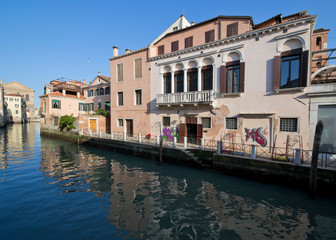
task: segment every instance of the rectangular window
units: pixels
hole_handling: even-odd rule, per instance
[[[26,94],[26,101],[29,101],[29,96],[30,95]]]
[[[280,89],[286,88],[290,88],[299,87],[300,85],[299,81],[300,79],[300,55],[293,55],[295,56],[283,57],[281,59],[281,63],[280,84]]]
[[[16,114],[18,114],[18,110],[16,110]]]
[[[160,45],[162,46],[158,46],[158,55],[160,55],[164,54],[164,45]]]
[[[205,128],[211,128],[211,118],[202,118],[202,127]]]
[[[280,118],[280,131],[283,132],[297,132],[298,128],[298,119],[296,118]]]
[[[140,57],[139,59],[135,59],[135,78],[141,78],[142,76],[142,60]]]
[[[163,126],[167,127],[170,126],[170,117],[163,117],[162,123],[163,121]]]
[[[239,91],[239,81],[240,75],[239,77],[240,71],[240,65],[239,64],[237,65],[228,66],[227,69],[227,93],[238,93]]]
[[[123,106],[123,92],[118,92],[117,95],[117,105],[119,106]]]
[[[15,101],[19,101],[19,99],[17,98],[15,98]]]
[[[186,38],[185,39],[185,48],[188,48],[193,47],[193,36]]]
[[[205,32],[205,43],[211,42],[214,41],[214,30],[210,30],[210,31]]]
[[[171,52],[178,51],[179,49],[179,44],[178,46],[179,41],[175,41],[171,43]]]
[[[88,110],[88,104],[83,104],[83,110],[86,111]]]
[[[226,129],[228,129],[237,130],[238,128],[238,122],[237,120],[239,119],[235,118],[226,118]]]
[[[202,68],[201,72],[202,80],[203,90],[212,90],[213,86],[212,87],[213,81],[213,66],[211,65],[203,67]]]
[[[15,107],[18,108],[19,108],[19,104],[15,104]]]
[[[52,108],[55,109],[61,109],[61,101],[59,100],[52,100]]]
[[[123,119],[118,119],[118,125],[119,127],[123,127]]]
[[[84,103],[79,103],[79,111],[84,111]]]
[[[103,88],[99,88],[101,89],[98,91],[100,91],[99,95],[104,95],[104,89]]]
[[[227,25],[227,37],[233,36],[238,34],[238,22],[237,22]]]
[[[94,96],[98,96],[98,92],[99,93],[97,88],[96,90],[95,88],[94,92]]]
[[[59,118],[57,117],[55,117],[53,118],[54,122],[54,126],[58,126],[59,124]]]
[[[110,93],[110,87],[106,87],[105,90],[105,95],[111,94]]]
[[[187,75],[188,85],[188,91],[197,91],[198,89],[198,69],[196,68],[191,68],[193,69],[188,69]]]
[[[123,64],[121,63],[119,64],[117,64],[117,80],[118,82],[122,82],[123,80]]]
[[[136,105],[141,105],[142,103],[142,90],[135,90],[135,101]]]
[[[90,97],[92,95],[90,93],[92,92],[88,91],[87,92],[87,97]]]
[[[91,103],[91,110],[89,111],[94,111],[94,103]]]
[[[97,102],[97,110],[101,109],[101,102]]]
[[[179,71],[175,72],[175,88],[176,92],[183,92],[184,90],[184,72],[182,71]]]
[[[106,101],[108,102],[105,102],[104,106],[105,104],[105,110],[109,111],[110,109],[110,101]]]
[[[165,94],[170,93],[171,93],[171,73],[166,73],[163,75],[164,81],[164,92]]]

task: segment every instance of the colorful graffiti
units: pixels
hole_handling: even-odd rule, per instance
[[[259,144],[263,147],[265,147],[267,144],[267,140],[265,136],[261,133],[262,127],[258,127],[260,128],[254,128],[251,130],[247,128],[244,129],[246,134],[245,137],[246,137],[245,141],[246,141],[250,138],[251,138],[253,142],[257,142]]]
[[[176,137],[178,138],[179,136],[177,132],[177,129],[176,128],[172,128],[170,129],[166,127],[163,130],[163,139],[169,141],[173,141],[173,138]]]

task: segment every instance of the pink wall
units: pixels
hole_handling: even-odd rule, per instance
[[[110,61],[111,71],[111,113],[112,111],[111,120],[111,131],[118,132],[124,132],[124,127],[118,127],[117,123],[118,119],[133,119],[133,130],[134,134],[148,134],[150,130],[150,117],[148,113],[149,110],[147,105],[150,101],[150,65],[147,61],[147,50],[146,50],[119,58],[113,59]],[[142,77],[137,79],[134,76],[134,60],[142,57]],[[117,64],[123,63],[123,82],[117,82]],[[135,105],[135,90],[137,90],[142,89],[142,105]],[[123,92],[123,106],[117,106],[117,92]]]

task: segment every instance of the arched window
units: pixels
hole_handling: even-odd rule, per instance
[[[175,92],[183,92],[184,90],[184,76],[183,65],[181,64],[177,64],[175,68],[174,76],[175,84]]]
[[[104,95],[104,89],[102,88],[100,88],[100,92],[99,95]]]
[[[187,76],[188,85],[187,87],[188,91],[197,91],[198,89],[198,72],[197,65],[195,61],[190,61],[188,65]]]
[[[111,94],[110,93],[110,87],[106,87],[105,90],[105,95]]]

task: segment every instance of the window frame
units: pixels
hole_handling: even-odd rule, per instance
[[[211,30],[210,30],[206,32],[205,33],[205,43],[209,43],[215,41],[215,30],[213,29]]]
[[[171,125],[170,116],[163,116],[162,119],[162,126],[165,127],[170,127]],[[169,124],[166,124],[168,120],[169,120]]]
[[[171,52],[174,52],[179,51],[179,40],[178,40],[171,42]]]
[[[238,130],[238,126],[239,128],[238,123],[239,125],[238,121],[238,117],[225,117],[225,129],[230,130]],[[228,128],[228,120],[234,120],[233,124],[234,124],[236,128]]]
[[[124,105],[123,96],[123,91],[119,91],[121,92],[117,92],[117,106],[123,106]],[[121,98],[122,102],[120,105],[119,98],[119,94],[121,94],[121,95],[122,100]]]
[[[236,63],[238,64],[234,64],[226,66],[226,93],[239,93],[240,91],[240,63]],[[238,70],[238,75],[236,83],[236,86],[234,83],[234,78],[235,70]],[[229,75],[231,72],[232,76],[231,89],[229,89]],[[236,87],[236,91],[234,91],[235,89]]]
[[[164,94],[168,94],[172,93],[171,84],[172,79],[172,75],[171,72],[166,72],[168,73],[164,73],[163,76],[163,89],[164,93],[163,91]],[[169,84],[167,84],[167,79],[169,76]],[[166,86],[169,86],[169,90],[170,90],[168,93],[167,88]]]
[[[142,57],[138,57],[140,58],[135,58],[134,61],[134,79],[141,79],[143,77],[142,72],[143,67],[142,66]],[[136,65],[137,67],[136,62],[138,60],[140,60],[140,76],[136,76]]]
[[[52,102],[52,109],[61,109],[61,100],[57,100],[53,99]],[[55,105],[57,102],[58,106],[56,107],[54,107],[54,103]]]
[[[136,106],[141,106],[142,104],[142,89],[135,89],[134,91],[134,95],[135,99],[134,99],[135,101],[134,102]],[[140,93],[140,102],[138,102],[138,95],[136,94]]]
[[[202,91],[211,90],[213,90],[214,86],[213,85],[213,80],[214,76],[213,71],[213,65],[206,65],[208,66],[203,66],[201,70],[201,83]],[[211,87],[212,88],[206,89],[205,88],[205,81],[209,81],[209,84],[211,82]],[[210,73],[211,72],[211,81],[208,79],[210,79],[210,77],[207,76],[207,79],[204,78],[204,74],[206,73]]]
[[[185,38],[185,49],[188,48],[193,47],[193,36],[192,36]]]
[[[160,45],[159,47],[158,45],[158,53],[157,51],[159,57],[160,54],[161,55],[165,54],[164,45]]]
[[[278,126],[279,132],[284,133],[298,133],[300,132],[299,129],[300,118],[298,117],[285,117],[279,116],[279,122]],[[296,119],[296,131],[287,131],[287,129],[283,130],[284,129],[280,129],[282,128],[282,124],[281,123],[283,119],[284,121],[284,119],[288,120],[292,119]]]
[[[122,119],[117,119],[117,126],[120,127],[124,127],[124,119],[120,118]],[[121,124],[120,125],[120,123],[121,123]]]
[[[116,82],[123,82],[123,63],[119,63],[117,64],[116,65]],[[121,79],[119,79],[119,67],[117,66],[121,66]]]
[[[205,129],[211,129],[212,127],[212,121],[211,117],[203,117],[201,118],[202,124],[202,128]],[[209,120],[209,125],[210,123],[209,127],[205,126],[205,125],[203,121],[203,120],[207,120],[205,119]]]

